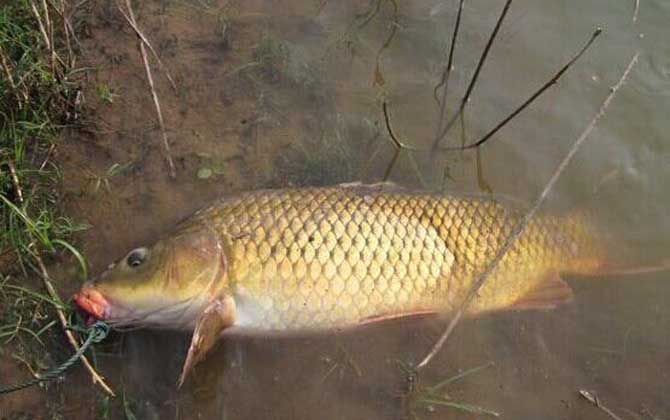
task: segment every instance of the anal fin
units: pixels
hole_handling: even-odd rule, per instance
[[[574,298],[574,294],[570,286],[563,280],[562,280],[557,272],[552,272],[547,274],[543,280],[539,283],[525,295],[512,304],[511,309],[517,309],[521,310],[528,309],[553,309],[560,305],[571,302]]]

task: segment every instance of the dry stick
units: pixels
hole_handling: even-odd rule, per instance
[[[453,151],[458,150],[458,151],[470,149],[478,147],[487,141],[498,131],[513,119],[542,94],[553,85],[557,83],[564,73],[582,56],[595,40],[602,32],[602,28],[597,28],[594,32],[591,37],[581,50],[565,65],[547,82],[521,105],[479,140],[474,143],[465,146],[451,147],[440,147],[439,150]]]
[[[610,92],[601,105],[599,110],[579,137],[556,169],[532,207],[516,225],[493,259],[478,276],[469,291],[466,297],[445,330],[431,350],[417,366],[417,371],[427,365],[441,349],[476,295],[490,275],[495,270],[502,259],[527,226],[545,200],[552,188],[568,164],[604,114],[614,96],[624,83],[633,67],[638,60],[639,52],[633,57],[615,86],[611,88]]]
[[[442,125],[444,121],[446,108],[446,100],[448,89],[449,77],[451,73],[453,64],[453,57],[460,27],[462,12],[465,0],[460,0],[454,30],[452,36],[450,48],[448,56],[448,62],[443,72],[441,80],[435,88],[433,93],[436,101],[439,106],[439,112],[440,118],[437,128],[436,137],[442,129]],[[438,89],[443,86],[442,99],[438,98]]]
[[[48,8],[46,0],[42,0],[42,6],[44,13],[44,17],[46,25],[47,30],[49,35],[49,43],[51,52],[52,64],[55,69],[56,54],[54,42],[53,32],[53,28],[49,14]]]
[[[82,355],[80,359],[91,375],[94,383],[99,384],[101,388],[111,396],[115,397],[116,395],[110,387],[106,383],[104,379],[94,368],[86,356]],[[40,269],[42,279],[51,299],[57,302],[61,301],[51,282],[45,266],[40,256],[36,253],[34,256]],[[68,327],[68,323],[64,313],[60,307],[56,307],[57,314],[61,325],[71,345],[75,351],[78,351],[80,346],[72,331]]]
[[[57,6],[58,2],[51,1],[51,5],[57,14],[60,16],[63,23],[63,31],[65,38],[65,45],[68,52],[68,62],[66,68],[73,68],[75,61],[74,54],[72,49],[71,40],[71,35],[79,47],[81,47],[74,33],[74,30],[69,20],[69,16],[67,13],[66,8],[67,0],[61,0],[59,4],[60,4],[61,9]]]
[[[396,149],[393,157],[385,172],[383,179],[383,182],[387,182],[391,172],[403,148],[411,151],[416,151],[421,149],[407,145],[399,140],[395,134],[392,127],[388,110],[388,106],[386,101],[383,101],[382,106],[387,131]],[[427,185],[422,175],[418,165],[410,153],[409,158],[413,168],[417,174],[419,181],[424,188]]]
[[[463,111],[467,103],[477,81],[481,70],[499,30],[513,0],[507,0],[503,9],[497,21],[494,29],[490,36],[488,41],[478,63],[470,83],[467,89],[466,93],[462,99],[458,110],[452,117],[436,138],[433,144],[433,150],[437,149],[439,143],[453,125]]]
[[[5,73],[9,84],[16,98],[19,109],[23,109],[23,101],[21,100],[20,93],[22,93],[26,103],[28,102],[28,98],[24,91],[19,91],[16,85],[13,78],[12,73],[5,57],[4,51],[0,46],[0,65],[3,69]]]
[[[579,394],[585,399],[594,405],[615,420],[622,420],[622,418],[618,416],[610,409],[600,402],[599,398],[593,393],[589,391],[585,390],[579,390]]]
[[[140,30],[134,20],[129,17],[120,7],[119,9],[121,13],[135,32],[142,42],[147,46],[158,63],[160,68],[164,73],[176,94],[177,92],[177,88],[175,83],[169,72],[165,66],[155,50],[147,38]]]
[[[634,12],[633,17],[633,23],[634,25],[637,21],[639,9],[640,4],[640,0],[635,0]]]
[[[35,250],[34,257],[39,266],[43,283],[51,299],[56,302],[62,302],[51,282],[45,266],[37,250]],[[91,375],[94,383],[98,383],[110,396],[115,396],[114,392],[106,383],[102,377],[95,369],[84,355],[79,358]],[[59,306],[55,306],[56,311],[62,328],[75,352],[79,350],[79,344],[73,333],[68,327],[68,323],[63,311]],[[12,176],[12,180],[20,203],[23,203],[23,193],[13,165],[10,161],[9,166]]]
[[[59,11],[66,27],[66,36],[71,36],[75,43],[79,48],[83,50],[83,47],[77,35],[71,22],[72,18],[77,11],[79,7],[86,2],[81,2],[78,4],[71,7],[68,13],[66,5],[67,1],[63,0],[62,5],[63,10]],[[68,39],[68,44],[70,44],[69,37]]]
[[[7,162],[9,169],[10,173],[15,189],[16,194],[20,203],[23,204],[24,201],[17,174],[14,164],[10,161]]]
[[[162,135],[163,143],[166,155],[166,159],[169,167],[169,176],[174,179],[176,176],[176,169],[172,159],[170,149],[160,105],[158,97],[156,92],[144,41],[140,37],[140,50],[152,96],[157,114],[159,124]],[[130,0],[126,0],[126,4],[130,21],[133,25],[137,26]],[[121,5],[117,5],[122,13]]]
[[[51,46],[50,41],[45,28],[42,22],[42,19],[33,1],[30,2],[30,3],[33,14],[34,14],[38,24],[40,32],[41,33],[47,47],[47,49],[51,50]]]

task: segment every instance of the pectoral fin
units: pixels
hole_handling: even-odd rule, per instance
[[[218,340],[222,331],[234,324],[236,311],[234,299],[229,296],[221,296],[210,302],[197,320],[189,349],[178,383],[178,387],[181,387],[187,375],[196,364],[203,360],[208,351],[212,349]]]
[[[574,296],[573,292],[570,286],[562,280],[557,272],[553,272],[546,275],[544,279],[539,283],[525,295],[516,301],[512,306],[513,309],[552,309],[562,304],[567,303],[573,300]]]

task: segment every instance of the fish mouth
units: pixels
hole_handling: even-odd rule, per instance
[[[79,292],[74,294],[73,298],[77,306],[88,314],[94,319],[103,320],[109,317],[111,306],[104,296],[90,284],[84,284]]]
[[[202,299],[190,298],[161,304],[157,300],[150,303],[138,303],[133,307],[125,305],[110,297],[106,297],[90,282],[86,282],[79,291],[72,296],[77,307],[87,314],[86,323],[90,325],[97,320],[103,320],[115,328],[126,328],[133,329],[147,327],[175,329],[191,329],[203,305]]]

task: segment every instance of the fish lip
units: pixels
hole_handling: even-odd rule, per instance
[[[84,284],[79,292],[74,294],[73,299],[78,307],[96,319],[103,320],[109,317],[111,305],[105,297],[89,283]]]

